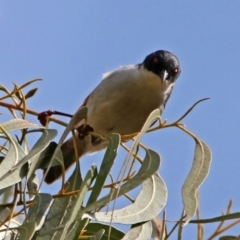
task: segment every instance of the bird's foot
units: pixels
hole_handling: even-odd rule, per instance
[[[93,132],[95,130],[89,125],[81,125],[81,126],[77,128],[78,134],[79,139],[84,139],[88,134],[89,136],[89,132]]]
[[[89,125],[81,125],[81,126],[77,128],[78,133],[78,137],[79,139],[83,139],[90,134],[91,136],[91,142],[93,145],[97,145],[102,142],[103,138],[103,136],[98,134],[94,133],[94,129]]]

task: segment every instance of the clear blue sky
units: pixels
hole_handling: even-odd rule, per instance
[[[240,74],[240,2],[236,0],[230,1],[141,1],[120,1],[105,0],[100,1],[0,1],[0,74],[1,84],[11,88],[12,81],[20,85],[31,79],[43,77],[44,81],[36,84],[39,88],[37,95],[29,102],[29,107],[39,112],[50,109],[73,113],[92,89],[99,83],[102,73],[124,65],[142,62],[145,56],[153,51],[160,49],[169,50],[178,56],[181,63],[182,73],[177,82],[172,96],[163,115],[163,119],[174,121],[180,116],[194,103],[201,98],[209,97],[212,99],[201,104],[183,121],[191,131],[208,144],[213,154],[213,160],[210,175],[200,189],[202,218],[208,218],[220,215],[222,210],[226,209],[229,200],[234,199],[233,211],[239,211],[240,207],[239,182],[240,156],[239,138],[240,134]],[[167,206],[167,218],[171,220],[177,220],[182,211],[181,188],[191,166],[193,156],[194,144],[191,139],[177,129],[171,129],[149,134],[144,140],[144,144],[160,153],[162,158],[162,165],[160,172],[168,187],[169,195]],[[196,239],[195,226],[186,226],[184,239]],[[101,154],[87,157],[85,161],[91,165],[95,161],[99,162]],[[240,231],[240,225],[228,233],[238,235]],[[206,226],[206,237],[212,232],[213,226]],[[52,188],[47,186],[46,191]]]

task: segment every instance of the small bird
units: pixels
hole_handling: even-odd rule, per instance
[[[122,67],[111,72],[105,73],[101,82],[88,96],[83,103],[88,109],[87,123],[95,133],[105,136],[111,133],[118,133],[122,136],[136,133],[140,131],[150,113],[159,107],[161,114],[164,109],[167,102],[172,92],[174,84],[181,72],[179,60],[174,54],[164,50],[159,50],[148,55],[141,64],[131,65]],[[91,136],[86,134],[86,136],[76,139],[79,158],[88,153],[90,154],[101,150],[107,147],[108,142]],[[75,163],[75,156],[72,137],[61,145],[64,160],[65,170]],[[52,166],[46,176],[45,182],[49,184],[58,179],[62,174],[62,170],[60,166]]]

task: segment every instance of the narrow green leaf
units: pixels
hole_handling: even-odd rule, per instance
[[[101,192],[103,186],[108,175],[113,164],[117,153],[117,149],[119,145],[120,141],[120,135],[118,134],[112,134],[108,136],[109,142],[109,144],[104,156],[99,172],[99,173],[97,176],[96,181],[94,185],[93,189],[88,201],[87,205],[96,201],[98,197]]]
[[[22,224],[14,218],[12,219],[8,222],[7,222],[3,225],[0,227],[0,238],[1,240],[3,239],[5,240],[7,238],[8,240],[10,236],[8,235],[12,234],[12,238],[11,239],[16,236],[14,235],[16,234],[13,234],[10,230],[9,232],[9,228],[13,228],[11,229],[19,227]],[[6,235],[6,231],[8,231],[7,233]]]
[[[24,158],[26,155],[22,148],[21,147],[16,141],[12,139],[15,145],[11,144],[8,152],[6,156],[0,165],[1,170],[0,173],[0,189],[4,189],[5,188],[13,185],[21,181],[23,177],[25,177],[27,173],[28,165],[26,164],[23,166],[16,169],[16,171],[12,171],[12,168],[17,164],[16,160],[18,161]]]
[[[236,212],[238,213],[234,213],[221,216],[213,218],[207,219],[192,220],[188,223],[209,223],[220,222],[228,220],[239,219],[240,219],[240,212]]]
[[[155,122],[160,118],[160,111],[161,110],[157,109],[152,112],[151,113],[148,117],[148,118],[144,124],[140,132],[136,137],[132,146],[122,166],[121,170],[119,174],[118,179],[124,179],[124,175],[126,170],[131,162],[131,158],[133,157],[137,147],[139,144],[141,140],[144,135],[152,125]]]
[[[29,161],[33,160],[32,159],[46,148],[51,140],[57,135],[57,131],[53,129],[42,129],[42,135],[33,147],[31,151],[14,166],[5,174],[0,178],[0,180],[7,177],[16,171],[20,171],[21,168],[19,168]]]
[[[200,141],[196,142],[196,146],[195,151],[193,164],[189,174],[182,188],[182,197],[185,211],[186,215],[185,225],[192,219],[196,212],[197,206],[197,196],[196,198],[197,191],[206,178],[208,174],[210,169],[211,159],[211,152],[209,148],[204,142]]]
[[[25,223],[30,222],[35,222],[36,230],[38,229],[38,225],[39,226],[46,211],[50,205],[52,200],[52,196],[49,194],[44,193],[40,193],[36,195],[33,201],[35,203],[30,206],[27,216],[25,220]]]
[[[239,236],[233,236],[227,235],[229,236],[223,236],[218,239],[220,240],[239,240]]]
[[[29,194],[29,200],[33,200],[33,198],[34,198],[36,194],[38,194],[40,190],[39,185],[40,187],[40,183],[38,175],[35,173],[34,173],[30,176],[29,180],[27,176],[27,183],[25,184],[24,191],[26,195],[26,189],[28,190]],[[28,172],[29,174],[29,171]]]
[[[34,96],[38,89],[39,88],[35,88],[30,90],[29,90],[25,96],[25,100],[26,99],[30,98]]]
[[[48,146],[40,154],[37,160],[38,164],[36,167],[36,168],[40,168],[42,169],[47,168],[49,164],[49,160],[52,156],[54,153],[57,146],[57,143],[53,141],[51,142],[50,142]],[[55,157],[51,166],[63,165],[63,156],[61,150],[61,148],[57,153]]]
[[[102,240],[108,240],[109,234],[109,230],[111,227],[110,239],[113,240],[119,240],[123,238],[124,235],[125,234],[116,228],[112,227],[111,226],[100,223],[89,223],[84,230],[86,230],[87,231],[83,233],[82,237],[86,236],[90,236],[94,235],[94,234],[102,229],[106,230],[105,231],[101,239]]]
[[[19,240],[31,240],[32,237],[35,231],[35,223],[33,222],[28,222],[26,223],[25,223],[19,227],[17,229],[20,234]]]
[[[103,228],[102,230],[100,230],[89,239],[91,240],[101,240],[103,235],[105,231]]]
[[[60,226],[55,228],[48,229],[46,227],[46,229],[43,233],[42,231],[40,235],[38,231],[36,235],[36,231],[35,233],[34,240],[41,239],[45,240],[46,239],[51,239],[51,237],[50,236],[59,231],[63,230],[64,226],[65,225]]]
[[[139,194],[134,203],[128,206],[121,209],[112,211],[104,212],[97,212],[92,215],[95,220],[102,222],[109,222],[125,224],[133,224],[141,222],[150,220],[160,213],[162,209],[165,205],[167,200],[167,189],[165,184],[163,180],[156,174],[155,174],[143,182],[142,189]]]
[[[36,124],[28,122],[27,120],[16,118],[18,119],[13,119],[9,121],[2,123],[1,125],[7,132],[11,131],[16,130],[27,128],[36,128],[34,129],[44,128]],[[0,133],[2,132],[0,129]]]
[[[11,212],[11,210],[10,209],[6,207],[1,207],[0,205],[0,222],[1,224],[4,220],[5,222],[5,220]]]
[[[77,196],[72,208],[71,208],[68,221],[66,223],[60,238],[60,240],[64,240],[68,230],[69,230],[70,225],[75,222],[76,217],[80,210],[86,194],[93,180],[96,176],[96,165],[93,165],[87,173],[85,178],[79,190],[78,196]],[[81,214],[79,217],[81,218]]]
[[[19,161],[18,154],[18,149],[16,145],[16,141],[12,138],[8,131],[5,129],[4,128],[1,124],[0,126],[0,130],[4,133],[2,134],[0,134],[0,138],[1,137],[5,139],[6,137],[9,142],[10,146],[14,147],[13,148],[12,152],[11,150],[11,154],[12,156],[11,157],[15,160],[15,164]],[[2,175],[3,177],[3,174]]]
[[[19,100],[22,100],[22,97],[19,90],[20,90],[17,85],[13,83],[14,85],[14,90],[12,90],[16,93],[15,94]]]
[[[49,144],[51,140],[53,140],[56,136],[57,134],[57,130],[53,129],[43,129],[41,130],[42,134],[41,136],[38,140],[26,157],[19,162],[16,166],[17,168],[20,164],[20,166],[26,162],[27,162],[37,155],[41,153]]]
[[[89,219],[85,219],[87,218],[80,220],[75,222],[71,227],[66,237],[69,240],[75,240],[81,233],[82,235],[82,230],[84,233],[86,225],[90,224],[89,223]],[[96,232],[97,231],[93,232],[96,233]]]
[[[95,202],[101,191],[103,185],[108,174],[110,170],[116,155],[117,149],[119,142],[120,138],[118,134],[112,134],[109,136],[109,144],[105,154],[104,159],[101,166],[99,174],[97,174],[97,178],[91,194],[89,199],[87,205],[91,202]],[[85,226],[86,222],[85,218],[79,222],[76,222],[69,232],[67,236],[68,239],[75,239],[81,232]]]
[[[27,177],[27,180],[29,180],[33,173],[35,173],[36,170],[40,168],[42,169],[47,168],[49,164],[49,159],[50,161],[51,157],[55,151],[57,144],[54,142],[50,142],[48,146],[40,153],[32,163],[29,169]],[[53,158],[53,162],[52,166],[59,165],[63,165],[63,156],[61,150],[61,148],[56,154],[54,160]]]
[[[1,169],[0,174],[0,178],[10,171],[18,162],[20,160],[27,155],[25,153],[19,144],[13,139],[12,138],[13,143],[10,143],[10,146],[8,151],[5,157],[1,163],[0,166]]]
[[[152,176],[158,169],[160,165],[160,159],[159,155],[155,152],[149,149],[146,153],[146,155],[142,165],[140,169],[136,175],[128,181],[122,185],[119,191],[117,190],[119,189],[114,189],[107,195],[94,203],[90,204],[85,208],[85,212],[90,212],[103,206],[108,205],[109,201],[113,200],[127,192],[128,192],[140,185],[140,184],[148,178]]]
[[[149,221],[142,224],[138,225],[135,227],[130,229],[122,239],[123,240],[137,240],[150,239],[152,234],[152,226],[151,221]]]
[[[45,223],[41,229],[40,228],[39,234],[37,238],[37,240],[46,240],[59,239],[61,236],[62,231],[64,227],[64,226],[70,217],[70,210],[73,206],[74,201],[76,201],[76,197],[74,195],[62,198],[56,198],[51,206],[46,218]],[[80,173],[79,168],[75,168],[74,172],[73,173],[70,177],[69,179],[64,186],[64,190],[65,188],[69,192],[75,191],[80,189],[82,182],[81,174]]]

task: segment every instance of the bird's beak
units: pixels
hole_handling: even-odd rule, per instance
[[[166,70],[162,70],[164,71],[159,72],[159,75],[161,79],[161,81],[163,84],[166,80],[167,82],[167,78],[169,74],[168,73]]]

